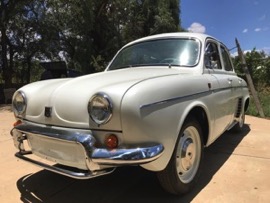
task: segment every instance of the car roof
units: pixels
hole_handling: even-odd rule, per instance
[[[202,42],[206,40],[208,38],[210,38],[221,43],[220,41],[213,37],[209,35],[200,33],[184,32],[175,32],[173,33],[166,33],[153,35],[141,38],[131,42],[125,45],[124,47],[141,42],[151,40],[166,38],[175,38],[180,37],[180,38],[184,37],[191,38],[196,38],[202,41]]]

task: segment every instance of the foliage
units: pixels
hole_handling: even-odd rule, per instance
[[[264,114],[265,114],[265,117],[270,118],[270,90],[266,90],[268,91],[259,92],[259,99],[260,99]],[[255,105],[253,97],[251,95],[251,99],[249,107],[247,113],[249,115],[255,116],[259,116],[259,114],[257,110],[256,105]]]
[[[6,86],[10,86],[14,83],[28,83],[39,78],[36,74],[40,74],[38,61],[56,61],[63,60],[67,63],[68,68],[80,70],[85,73],[91,73],[103,70],[118,49],[128,42],[141,37],[164,32],[171,32],[180,31],[180,19],[179,0],[117,0],[113,1],[105,0],[96,1],[92,0],[56,0],[52,1],[46,0],[22,0],[18,1],[14,0],[0,0],[0,28],[1,62],[0,70]]]
[[[17,35],[18,31],[17,27],[19,26],[24,29],[21,22],[23,18],[18,17],[23,15],[25,11],[24,6],[30,2],[27,0],[18,1],[14,0],[1,0],[0,9],[0,48],[1,54],[0,58],[1,60],[0,67],[0,71],[2,71],[2,76],[5,83],[7,87],[11,86],[12,81],[12,77],[14,65],[14,61],[17,53],[19,51],[19,47],[16,40]]]
[[[247,52],[245,55],[246,64],[253,81],[255,88],[257,91],[260,102],[264,113],[266,117],[270,118],[270,57],[266,53],[262,51],[258,51],[254,48],[251,52]],[[245,79],[245,75],[244,73],[238,56],[234,58],[233,59],[233,60],[236,71],[239,76]],[[254,102],[253,96],[251,94],[251,99],[249,108],[248,109],[247,114],[255,116],[259,115],[258,111]]]
[[[259,91],[263,91],[263,89],[270,86],[270,56],[266,55],[266,53],[262,51],[258,51],[254,48],[251,52],[247,52],[245,55],[246,64],[253,81],[254,85],[258,92]],[[242,77],[245,78],[245,74],[244,73],[238,56],[234,58],[233,59],[234,64],[237,74]]]

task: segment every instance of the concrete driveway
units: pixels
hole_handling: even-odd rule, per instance
[[[204,167],[199,182],[192,192],[184,196],[180,197],[169,195],[162,190],[154,173],[149,172],[139,167],[125,167],[117,169],[113,174],[88,180],[76,180],[46,171],[18,159],[13,156],[16,151],[9,133],[14,122],[13,114],[8,107],[0,106],[0,203],[37,202],[63,202],[67,203],[76,202],[106,203],[135,202],[175,203],[184,202],[205,202],[234,203],[244,202],[248,203],[261,202],[270,203],[270,120],[256,118],[249,116],[246,117],[246,123],[244,132],[240,134],[225,133],[213,144],[205,150]]]

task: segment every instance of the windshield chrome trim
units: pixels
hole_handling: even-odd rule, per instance
[[[198,56],[195,64],[188,66],[182,65],[178,65],[179,67],[183,67],[192,68],[197,66],[200,60],[202,51],[202,43],[200,39],[196,37],[180,36],[168,36],[164,37],[159,37],[151,39],[140,41],[139,41],[135,43],[131,43],[133,44],[123,46],[116,54],[108,65],[105,71],[110,71],[122,69],[124,68],[120,68],[110,69],[110,68],[113,63],[113,62],[116,58],[123,50],[132,46],[147,42],[162,40],[178,39],[193,40],[197,42],[198,42],[198,47],[199,51],[198,52]],[[133,65],[127,65],[125,66],[122,67],[129,68],[135,66]],[[154,66],[153,64],[149,64],[148,66]],[[177,66],[176,64],[172,64],[172,66]],[[145,64],[142,66],[146,66]],[[163,65],[165,64],[160,64]]]

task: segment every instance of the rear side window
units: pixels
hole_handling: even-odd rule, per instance
[[[233,71],[233,67],[231,62],[230,57],[228,53],[225,48],[226,47],[221,46],[221,53],[223,60],[224,65],[224,69],[227,71]]]
[[[215,69],[221,69],[220,57],[217,44],[213,42],[208,42],[206,46],[205,51],[204,63],[206,68]]]

